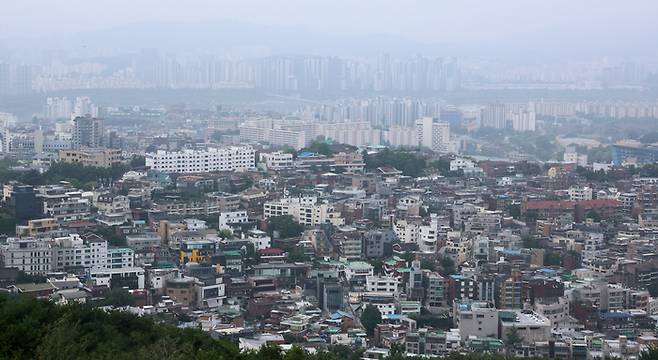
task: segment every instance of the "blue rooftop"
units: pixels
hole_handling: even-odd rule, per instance
[[[341,318],[343,317],[347,317],[353,319],[353,316],[350,314],[339,310],[331,314],[331,318],[332,320],[336,320]]]
[[[402,317],[401,316],[400,314],[388,314],[383,316],[384,319],[394,320],[398,320]]]
[[[501,253],[508,255],[521,255],[521,251],[519,250],[510,250],[506,249],[501,251],[503,252]]]
[[[612,312],[604,312],[600,314],[600,318],[604,320],[613,319],[619,319],[631,317],[628,313],[619,311],[614,311]]]

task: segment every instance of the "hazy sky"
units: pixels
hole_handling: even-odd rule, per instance
[[[10,37],[22,34],[33,36],[115,27],[126,24],[150,21],[183,22],[204,20],[229,19],[264,24],[302,25],[328,33],[345,34],[376,34],[385,33],[402,35],[419,41],[482,41],[523,38],[537,34],[607,35],[617,37],[640,36],[645,32],[657,32],[658,0],[547,0],[543,1],[525,0],[397,0],[236,0],[232,1],[202,0],[2,0],[0,15],[0,37]]]
[[[658,0],[404,0],[192,0],[0,0],[0,40],[16,40],[24,36],[39,37],[68,34],[93,30],[120,28],[124,25],[150,23],[185,23],[218,20],[231,20],[262,25],[302,26],[326,35],[396,35],[423,43],[449,43],[467,47],[483,56],[491,55],[521,57],[577,56],[579,52],[591,57],[612,56],[619,58],[642,58],[653,62],[658,55],[658,25]]]

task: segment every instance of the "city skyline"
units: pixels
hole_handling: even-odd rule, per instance
[[[598,0],[466,0],[462,1],[396,0],[216,0],[22,0],[0,5],[0,359],[415,360],[539,360],[658,359],[658,47],[658,2]]]

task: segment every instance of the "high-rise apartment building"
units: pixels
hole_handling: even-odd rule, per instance
[[[506,118],[506,111],[505,104],[491,104],[482,110],[481,115],[481,126],[484,127],[499,129],[504,129],[507,127]]]
[[[439,152],[447,152],[450,138],[450,131],[449,124],[444,122],[438,122],[430,117],[425,117],[416,121],[416,127],[420,146]]]
[[[235,146],[224,148],[209,148],[205,150],[186,150],[174,152],[162,151],[146,154],[146,167],[160,171],[174,173],[200,173],[216,171],[225,171],[246,170],[255,166],[255,150],[250,146]]]
[[[73,132],[73,147],[76,149],[80,149],[84,147],[93,148],[98,148],[103,146],[103,120],[98,118],[94,118],[90,116],[79,117],[73,120],[74,125]]]

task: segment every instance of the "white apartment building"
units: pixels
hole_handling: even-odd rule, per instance
[[[234,225],[248,222],[248,215],[246,210],[240,210],[238,211],[220,212],[219,216],[218,229],[221,230],[232,230],[232,225]]]
[[[113,279],[119,281],[124,278],[131,279],[134,283],[135,287],[139,289],[143,289],[145,285],[145,272],[143,268],[139,267],[135,267],[131,268],[111,269],[100,269],[102,268],[93,269],[88,273],[92,281],[98,286],[104,286],[113,287],[112,283]]]
[[[416,121],[416,128],[420,146],[439,152],[449,152],[450,132],[449,124],[445,122],[435,122],[433,118],[429,117],[425,117]]]
[[[8,238],[5,244],[0,247],[0,255],[3,261],[2,262],[5,267],[12,267],[31,275],[44,274],[53,271],[52,262],[52,250],[49,242],[45,239],[31,238]]]
[[[202,173],[218,171],[240,171],[247,170],[254,167],[255,163],[255,150],[250,146],[234,146],[223,148],[209,148],[205,150],[192,150],[188,149],[176,152],[162,151],[146,154],[146,167],[163,172],[176,173]]]
[[[94,205],[98,210],[98,214],[96,220],[97,221],[107,226],[121,225],[132,218],[129,200],[127,196],[119,195],[116,196],[103,194],[95,197]]]
[[[516,328],[519,336],[523,339],[525,343],[532,343],[540,341],[547,341],[551,339],[551,329],[552,327],[551,320],[544,316],[535,312],[530,312],[519,310],[507,310],[505,311],[513,316],[505,316],[505,319],[501,314],[500,327],[500,337],[503,341],[507,341],[507,336],[511,328]]]
[[[261,250],[267,249],[271,247],[271,237],[269,237],[265,231],[254,229],[247,232],[247,239],[253,244],[256,251]]]
[[[266,153],[260,153],[260,162],[264,163],[266,168],[270,170],[277,170],[294,167],[293,154],[279,151],[276,152]]]
[[[586,167],[588,164],[588,156],[585,154],[578,154],[575,149],[576,148],[568,147],[563,156],[563,161],[566,163],[570,163],[578,165],[576,166]]]
[[[98,268],[107,268],[108,261],[107,258],[107,241],[99,237],[88,240],[84,240],[77,234],[72,234],[68,236],[56,238],[52,240],[52,249],[53,259],[52,266],[54,271],[64,271],[70,268],[83,268],[87,269]]]
[[[463,342],[470,336],[485,337],[493,335],[496,337],[498,333],[498,322],[499,318],[498,311],[492,304],[485,302],[455,302],[453,305],[453,319],[454,325],[459,331]]]
[[[477,167],[476,166],[475,162],[469,159],[461,158],[457,158],[455,159],[450,161],[450,171],[455,171],[462,170],[466,173],[470,171],[475,171],[473,170]]]
[[[481,210],[467,219],[464,223],[464,231],[470,234],[481,235],[486,235],[496,233],[501,230],[502,224],[502,212],[482,209]]]
[[[206,221],[198,219],[190,218],[186,219],[184,219],[183,222],[185,226],[188,231],[204,231],[208,229],[208,225],[207,225]]]
[[[180,277],[180,270],[177,268],[166,268],[162,269],[149,269],[145,271],[147,271],[148,287],[156,291],[156,292],[160,292],[164,290],[166,286],[167,281],[170,280],[175,279]]]
[[[469,203],[464,203],[460,204],[454,204],[452,207],[453,220],[456,227],[461,227],[470,217],[474,216],[481,211],[484,210],[482,207]]]
[[[134,252],[129,249],[117,248],[108,250],[107,241],[99,237],[93,237],[85,240],[77,234],[50,239],[44,238],[8,238],[6,244],[0,248],[0,254],[6,267],[14,267],[29,274],[42,274],[55,271],[66,271],[72,268],[92,269],[119,268],[133,266]]]
[[[546,301],[537,301],[534,305],[534,309],[537,313],[546,317],[554,324],[558,324],[563,323],[569,320],[569,303],[565,297],[560,297],[552,301],[544,300]]]
[[[322,123],[317,125],[316,130],[316,135],[323,136],[327,139],[330,139],[338,143],[346,144],[359,147],[360,146],[381,145],[381,130],[372,128],[371,124],[368,122],[341,122],[339,123],[326,124]]]
[[[345,226],[343,227],[339,227],[336,232],[332,236],[332,241],[339,249],[341,258],[350,259],[358,259],[362,257],[363,249],[363,243],[361,235],[356,228],[349,226]]]
[[[265,129],[265,137],[268,143],[275,145],[289,145],[297,150],[303,148],[307,143],[306,133],[304,131],[300,131],[281,129]]]
[[[326,223],[330,223],[336,226],[344,225],[344,220],[339,212],[334,209],[333,205],[322,203],[318,205],[316,197],[300,197],[296,198],[283,198],[276,201],[272,201],[264,203],[264,218],[278,216],[291,215],[298,223],[308,226],[315,226]]]
[[[408,243],[417,243],[420,251],[427,253],[434,253],[438,250],[437,245],[438,238],[439,222],[437,216],[433,214],[431,215],[429,223],[423,223],[422,219],[418,217],[409,217],[406,219],[397,219],[394,225],[394,230],[399,239],[403,242]]]
[[[109,247],[107,250],[107,268],[112,269],[131,268],[135,266],[135,257],[134,250],[126,247]]]
[[[91,199],[94,193],[88,192],[82,192],[67,186],[51,185],[37,188],[38,196],[43,202],[43,213],[48,217],[54,218],[60,223],[71,221],[90,219],[91,213]]]
[[[584,260],[588,261],[600,258],[606,253],[606,247],[603,234],[599,233],[588,232],[586,236],[584,237],[583,242],[582,256]]]
[[[398,279],[394,277],[390,276],[366,276],[366,291],[371,292],[380,292],[392,294],[397,294],[398,290]]]
[[[536,131],[536,113],[533,111],[521,110],[517,112],[513,112],[510,114],[512,127],[514,131],[524,132],[529,131],[533,132]]]
[[[585,186],[583,187],[573,187],[569,188],[568,193],[571,201],[581,201],[592,200],[593,196],[592,188]]]
[[[244,122],[239,126],[240,136],[240,140],[244,142],[265,142],[274,145],[287,145],[293,147],[296,151],[306,146],[309,141],[315,138],[315,125],[312,121],[296,120],[277,120],[268,118],[262,119],[250,119]]]
[[[370,299],[366,295],[362,301],[364,308],[368,306],[373,306],[377,308],[382,315],[391,315],[395,314],[396,310],[396,303],[394,298],[391,294],[387,296],[380,295],[374,299]]]
[[[366,262],[362,261],[352,261],[347,264],[344,269],[346,279],[351,282],[364,283],[368,276],[373,276],[374,272],[374,269],[372,265]]]
[[[73,104],[71,100],[65,97],[48,97],[46,101],[44,116],[49,119],[69,119],[73,111]]]
[[[416,128],[410,127],[395,126],[391,126],[385,133],[385,139],[390,146],[403,147],[417,147],[419,144],[418,132]]]

